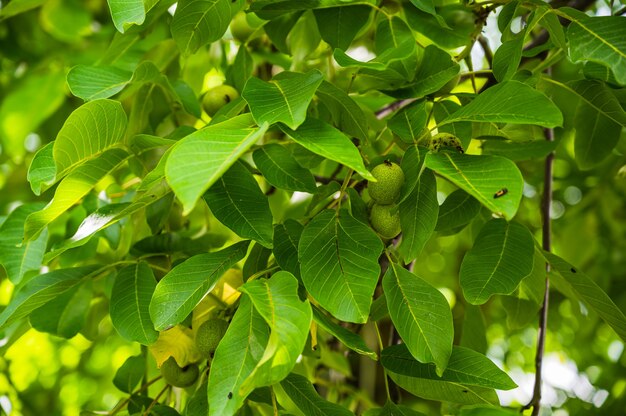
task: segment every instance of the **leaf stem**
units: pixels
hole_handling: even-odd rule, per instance
[[[387,373],[385,368],[383,367],[384,376],[385,388],[388,401],[392,401],[390,391]],[[377,337],[380,349],[382,353],[382,351],[384,347],[381,335],[378,326],[378,325],[375,321],[373,322]]]

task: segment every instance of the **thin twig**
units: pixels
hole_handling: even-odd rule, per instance
[[[152,409],[167,390],[171,388],[171,386],[170,385],[166,385],[157,395],[154,399],[150,404],[144,413],[143,416],[148,416],[150,413]]]
[[[523,408],[528,408],[532,407],[532,416],[539,416],[542,393],[541,389],[542,381],[542,368],[548,317],[549,297],[549,287],[550,287],[548,274],[550,270],[550,266],[547,262],[545,266],[546,271],[545,290],[543,303],[540,311],[538,332],[537,347],[535,361],[535,381],[531,401]],[[551,251],[551,225],[550,210],[552,202],[553,168],[554,154],[553,151],[546,157],[544,169],[544,188],[541,209],[543,221],[542,228],[542,249],[546,251]],[[544,129],[546,141],[554,141],[554,133],[553,129]],[[549,76],[552,73],[549,67],[546,71]]]

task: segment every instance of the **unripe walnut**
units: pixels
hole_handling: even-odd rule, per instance
[[[211,354],[214,353],[219,343],[225,334],[228,327],[228,323],[221,319],[210,319],[201,324],[196,333],[195,341],[196,343],[196,347],[202,355],[207,357]]]
[[[392,205],[386,205],[374,204],[371,209],[370,214],[370,223],[373,229],[384,238],[395,238],[401,231],[400,216],[396,206]],[[395,209],[395,213],[391,212]]]
[[[405,178],[404,174],[400,166],[395,163],[388,161],[386,161],[381,164],[376,166],[371,172],[373,176],[377,179],[377,182],[369,182],[368,187],[370,197],[378,204],[387,205],[394,203],[399,198],[402,186],[404,182]]]
[[[204,96],[202,102],[203,109],[209,116],[213,117],[220,108],[239,97],[239,92],[232,86],[224,84],[213,88],[207,91]]]
[[[199,375],[199,367],[195,364],[190,364],[184,367],[179,367],[174,357],[170,356],[161,366],[160,371],[165,381],[169,384],[176,387],[188,387],[194,384]]]

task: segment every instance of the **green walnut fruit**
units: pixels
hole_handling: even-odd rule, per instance
[[[172,355],[161,365],[160,371],[165,381],[169,384],[176,387],[188,387],[194,384],[199,375],[199,367],[195,364],[190,364],[184,367],[180,368]]]
[[[220,108],[239,97],[239,92],[232,86],[224,84],[213,88],[205,93],[202,102],[204,111],[211,117],[215,115]]]
[[[370,223],[373,229],[380,235],[385,238],[394,238],[401,232],[400,217],[397,208],[393,205],[386,205],[374,204],[371,209],[370,214]],[[395,213],[391,212],[395,211]]]
[[[233,38],[243,43],[254,33],[255,29],[248,22],[247,16],[245,12],[237,13],[231,22],[230,26],[230,30]]]
[[[203,323],[197,330],[195,340],[197,348],[202,355],[207,356],[215,352],[216,348],[226,332],[229,323],[221,319],[213,319],[210,319]]]
[[[377,179],[377,182],[371,182],[368,184],[369,194],[372,199],[377,203],[383,205],[388,205],[393,203],[399,198],[402,186],[405,179],[404,174],[400,166],[395,163],[388,161],[386,161],[381,164],[376,166],[371,172],[373,176]]]

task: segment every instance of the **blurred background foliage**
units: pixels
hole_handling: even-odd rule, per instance
[[[160,15],[132,45],[109,45],[116,33],[105,0],[39,0],[2,2],[0,23],[0,224],[14,208],[26,202],[47,201],[51,192],[37,197],[28,186],[27,169],[36,151],[54,139],[68,115],[83,102],[69,93],[65,78],[70,67],[110,59],[118,66],[132,71],[140,60],[148,57],[166,72],[180,73],[198,97],[211,86],[222,82],[224,62],[233,59],[229,32],[225,40],[189,57],[184,68],[180,68],[169,33],[168,14]],[[111,410],[125,395],[111,384],[116,371],[129,357],[141,353],[139,346],[122,340],[113,329],[108,313],[107,294],[111,289],[106,277],[94,283],[94,296],[85,315],[83,331],[69,340],[32,330],[27,323],[11,328],[0,341],[0,408],[11,415],[78,415],[82,409]],[[572,138],[557,128],[557,139],[562,141],[556,153],[553,212],[554,252],[580,267],[602,287],[622,310],[626,310],[626,143],[624,132],[616,149],[600,166],[591,171],[581,171],[574,162]],[[590,414],[621,415],[626,407],[626,358],[622,341],[597,316],[553,291],[549,312],[545,375],[547,384],[546,401],[556,408],[555,416]],[[495,297],[482,308],[487,339],[465,342],[483,342],[488,356],[507,369],[520,388],[499,396],[504,405],[525,403],[530,399],[536,340],[536,310],[521,307],[518,315],[506,315],[513,310],[503,297]],[[459,234],[448,236],[440,233],[429,241],[416,263],[416,272],[447,295],[459,328],[465,315],[457,279],[460,262],[489,214],[482,211],[482,221],[475,221]],[[262,34],[249,43],[255,62],[294,60],[297,71],[319,66],[323,55],[316,53],[319,36],[304,26],[294,32],[292,43],[300,45],[291,57],[268,48]],[[81,204],[59,218],[50,226],[50,244],[70,238],[84,218],[98,207],[97,192],[121,187],[132,175],[130,169],[106,180]],[[519,162],[526,184],[518,218],[540,239],[541,218],[539,208],[543,177],[542,159]],[[90,258],[101,263],[115,257],[116,243],[124,240],[124,227],[118,223],[102,232],[105,236],[67,253],[63,261],[70,263]],[[151,124],[154,132],[167,131],[174,117],[185,117],[158,107],[164,100],[152,97]],[[322,349],[321,361],[332,370],[351,378],[351,365],[345,356]],[[554,77],[564,81],[574,78],[581,68],[564,60],[554,68]],[[0,267],[0,305],[8,304],[13,288]],[[362,98],[360,104],[375,110],[389,102],[388,97],[370,96]],[[218,247],[231,236],[230,231],[216,222],[211,230]],[[285,210],[287,194],[279,190],[269,198],[274,211]],[[205,216],[197,210],[186,221],[190,235]],[[599,1],[590,8],[590,13],[604,13],[614,2]],[[498,43],[495,19],[490,18],[485,33]],[[440,203],[453,187],[438,178]],[[356,46],[371,48],[371,34],[361,35]],[[387,147],[392,136],[387,131],[378,138],[381,150]],[[423,401],[420,410],[431,415],[437,406]],[[455,91],[471,91],[470,81],[466,78]],[[337,74],[337,83],[350,83],[348,75]],[[135,228],[134,232],[152,235],[146,225]],[[27,5],[28,11],[13,14],[17,4]],[[116,55],[116,48],[128,48],[130,53]],[[370,400],[354,392],[354,400]],[[164,385],[157,383],[150,388],[159,391]],[[385,1],[383,7],[393,7],[394,2]],[[362,382],[362,389],[373,388]]]

